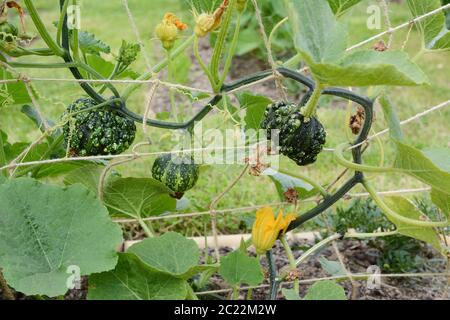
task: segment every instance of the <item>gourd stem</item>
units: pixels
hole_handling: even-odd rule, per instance
[[[7,63],[12,67],[17,68],[30,68],[49,69],[66,68],[79,67],[78,63],[74,62],[66,63],[52,63],[44,64],[40,63],[22,62],[11,62]]]
[[[270,285],[269,300],[276,300],[277,295],[278,291],[279,283],[277,280],[277,271],[275,262],[272,250],[270,250],[266,252],[266,257],[268,262],[269,270],[269,277]]]
[[[3,141],[3,136],[1,131],[0,134],[0,167],[2,167],[7,164],[6,157],[4,149],[5,143],[7,141]],[[6,171],[2,171],[0,174],[0,176],[7,176]]]
[[[213,77],[212,76],[210,71],[203,60],[203,59],[200,54],[199,47],[199,40],[197,36],[195,36],[193,48],[194,48],[194,55],[202,70],[207,76],[210,82],[210,84],[213,88],[215,86]]]
[[[292,230],[302,225],[306,222],[312,219],[318,215],[322,213],[333,205],[345,196],[353,187],[362,182],[362,177],[363,179],[362,173],[358,172],[357,173],[332,195],[325,198],[323,202],[319,203],[316,207],[301,215],[293,222],[292,222],[288,228],[288,231]]]
[[[289,245],[285,236],[284,236],[280,238],[280,240],[286,252],[286,254],[288,258],[291,269],[296,270],[297,266],[296,261],[291,248]],[[299,279],[295,277],[294,282],[294,289],[296,293],[299,293],[300,289],[299,283]]]
[[[219,83],[219,65],[228,32],[233,12],[236,5],[236,0],[231,0],[228,5],[226,11],[224,20],[223,20],[221,28],[218,35],[211,60],[211,73],[213,77],[215,83]]]
[[[62,30],[65,19],[67,14],[67,10],[69,5],[70,0],[63,0],[64,2],[63,6],[61,8],[60,18],[59,19],[57,31],[57,42],[61,47]]]
[[[395,231],[378,232],[370,233],[347,233],[345,236],[345,238],[349,238],[366,239],[371,238],[382,237],[391,236],[399,234],[398,230],[393,230]]]
[[[351,145],[347,143],[344,143],[336,147],[334,154],[336,161],[341,165],[347,168],[358,171],[363,172],[387,173],[390,172],[400,172],[404,170],[402,170],[397,168],[389,167],[377,167],[359,164],[350,161],[346,159],[345,158],[343,154],[344,149],[351,146]]]
[[[72,29],[72,44],[73,48],[72,49],[74,60],[78,62],[81,62],[80,55],[79,33],[78,27],[77,29],[76,27]],[[74,6],[77,6],[77,0],[72,0]]]
[[[145,233],[147,237],[151,238],[154,237],[154,234],[146,223],[143,219],[139,217],[138,220],[139,223]]]
[[[225,63],[222,76],[220,81],[216,89],[220,89],[225,81],[228,74],[230,70],[234,55],[234,54],[236,50],[239,38],[241,22],[242,13],[239,13],[237,19],[233,37],[230,46]]]
[[[33,21],[39,33],[44,41],[47,45],[54,53],[56,55],[60,57],[64,56],[65,54],[64,50],[54,41],[52,37],[47,30],[40,17],[32,1],[30,0],[23,0],[28,10],[29,14]]]
[[[363,180],[363,184],[365,188],[375,202],[380,208],[385,215],[399,221],[412,226],[433,228],[438,227],[445,227],[449,225],[449,221],[441,221],[437,222],[431,221],[424,221],[412,219],[403,216],[399,214],[389,207],[381,198],[376,191],[367,180]]]
[[[333,235],[328,237],[322,240],[309,249],[300,256],[295,262],[295,266],[297,267],[308,259],[308,258],[319,250],[333,241],[340,239],[343,236],[339,234],[335,234]]]
[[[319,82],[318,81],[311,97],[304,108],[303,116],[306,118],[310,118],[315,115],[314,114],[319,102],[319,100],[322,94],[325,87]]]

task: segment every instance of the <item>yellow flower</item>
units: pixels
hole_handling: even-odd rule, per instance
[[[194,30],[196,35],[199,37],[204,37],[210,32],[214,30],[219,26],[220,22],[220,20],[216,20],[215,15],[206,13],[202,13],[196,17],[196,25]]]
[[[162,43],[164,48],[168,50],[172,49],[174,45],[176,40],[178,39],[179,31],[184,31],[188,26],[182,22],[175,15],[171,13],[166,13],[162,22],[158,24],[155,30],[155,33]]]
[[[220,27],[222,17],[229,3],[229,0],[223,0],[222,5],[213,12],[215,13],[202,13],[198,14],[194,8],[194,14],[196,25],[194,29],[195,34],[200,38],[205,36],[211,32],[214,31]]]
[[[257,211],[256,216],[256,220],[253,227],[252,232],[252,240],[258,254],[262,254],[269,250],[274,246],[275,242],[279,237],[285,233],[290,223],[296,219],[296,216],[293,214],[288,214],[284,217],[281,210],[276,218],[273,211],[271,207],[266,207]]]

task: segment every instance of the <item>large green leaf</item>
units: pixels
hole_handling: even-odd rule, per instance
[[[420,240],[430,244],[439,251],[443,250],[440,243],[439,237],[435,229],[431,228],[425,228],[418,226],[407,224],[389,215],[387,217],[390,221],[396,225],[397,229],[400,234]],[[386,197],[384,200],[386,204],[396,212],[402,216],[411,219],[417,220],[421,220],[425,218],[421,211],[412,203],[407,199],[403,197],[398,196],[392,197]]]
[[[343,288],[335,282],[327,280],[325,281],[321,281],[317,282],[313,285],[311,287],[308,291],[304,299],[305,300],[345,300],[347,299]]]
[[[39,179],[50,177],[54,177],[59,176],[70,173],[79,169],[81,170],[85,167],[92,164],[95,161],[67,161],[67,162],[44,164],[40,165],[36,168],[36,172],[33,176],[34,178]]]
[[[389,98],[385,93],[380,98],[380,103],[382,107],[385,120],[387,122],[391,138],[392,137],[400,141],[403,140],[403,135],[400,123],[395,106],[394,106]]]
[[[329,5],[326,1],[309,0],[288,0],[288,4],[289,20],[295,35],[294,40],[297,50],[302,54],[304,58],[308,58],[308,63],[337,63],[344,55],[347,43],[348,32],[346,28],[340,23],[336,19]]]
[[[70,172],[85,165],[93,163],[93,161],[64,161],[57,163],[45,163],[29,166],[25,166],[17,168],[16,175],[17,177],[25,176],[34,177],[32,178],[40,179],[48,177],[56,177]],[[54,147],[55,145],[44,142],[34,146],[34,147],[29,150],[22,160],[24,162],[29,162],[47,160],[51,158],[64,156],[60,151],[61,151],[58,147]],[[26,149],[29,147],[30,143],[18,142],[20,143],[9,144],[5,146],[4,150],[7,161],[10,162],[14,159]]]
[[[446,16],[444,12],[440,12],[419,21],[417,25],[422,34],[425,48],[432,50],[450,50],[450,31],[447,27],[446,20]],[[441,0],[406,0],[413,15],[417,17],[425,14],[441,7]]]
[[[62,295],[68,290],[66,283],[69,277],[66,269],[71,266],[79,267],[82,276],[113,269],[117,262],[116,249],[122,241],[122,233],[119,227],[110,220],[107,211],[95,197],[83,187],[77,186],[66,188],[42,184],[32,179],[26,178],[19,178],[0,185],[0,254],[0,266],[8,283],[18,291],[31,295],[39,294],[50,296]]]
[[[221,263],[219,271],[220,274],[228,284],[235,286],[243,284],[253,285],[255,286],[260,284],[264,279],[260,264],[257,258],[250,257],[245,253],[241,250],[236,250],[221,259]]]
[[[125,253],[119,254],[119,261],[115,270],[93,275],[89,277],[89,281],[88,300],[181,300],[187,297],[187,284],[184,280],[175,278],[167,274],[156,272],[151,269],[137,257],[133,254]]]
[[[96,39],[94,34],[84,31],[80,31],[79,34],[79,43],[80,49],[83,53],[87,54],[91,54],[100,55],[100,53],[110,53],[110,46],[104,43],[103,41]]]
[[[336,16],[339,16],[343,14],[352,7],[361,2],[363,0],[328,0],[328,2],[332,10]]]
[[[23,105],[21,109],[21,112],[26,115],[29,119],[31,119],[40,130],[40,131],[45,133],[46,129],[44,125],[44,121],[47,122],[48,126],[53,127],[55,127],[55,123],[52,120],[43,118],[42,116],[34,106],[28,105]],[[61,129],[56,129],[53,133],[50,139],[56,139],[59,135],[63,134],[62,133]]]
[[[22,82],[10,82],[8,83],[4,83],[0,84],[0,109],[2,106],[9,105],[30,103],[31,99],[25,86]],[[1,68],[0,73],[0,80],[6,80],[15,79],[10,72],[5,69],[6,68]]]
[[[450,173],[440,168],[428,157],[422,152],[393,138],[397,148],[397,154],[394,166],[405,171],[405,172],[421,181],[446,194],[450,194]]]
[[[399,51],[387,51],[383,52],[373,51],[358,51],[347,55],[345,57],[333,64],[327,63],[315,63],[307,57],[305,59],[308,63],[317,80],[324,84],[339,86],[359,86],[382,85],[387,85],[410,86],[428,84],[429,82],[428,78],[418,66],[410,60],[406,53]]]
[[[265,110],[266,110],[267,106],[271,104],[273,101],[266,97],[258,95],[254,95],[248,92],[245,92],[239,95],[239,100],[241,109],[246,109],[246,114],[245,119],[246,129],[251,129],[258,130],[260,129],[260,125],[263,119]]]
[[[109,78],[113,71],[115,66],[112,62],[107,61],[100,56],[92,54],[87,56],[87,60],[90,66],[94,68],[97,72],[105,78]],[[132,79],[136,79],[139,75],[138,73],[130,69],[128,69],[115,77],[118,79],[124,79],[128,78]],[[102,83],[97,85],[103,85]]]
[[[171,191],[160,182],[150,178],[121,178],[108,185],[104,193],[104,201],[111,214],[121,216],[126,216],[138,219],[144,217],[159,215],[168,211],[174,211],[176,208],[176,200],[170,196]]]
[[[448,193],[444,193],[438,190],[434,189],[432,189],[431,194],[431,198],[433,202],[442,212],[449,220],[450,218],[450,194]]]
[[[346,274],[340,262],[336,261],[329,260],[324,257],[320,257],[319,260],[320,264],[324,271],[326,271],[329,275],[334,276],[341,276]]]
[[[292,289],[282,288],[282,292],[286,300],[293,300],[291,301],[301,300],[299,293],[294,289]]]
[[[105,167],[100,165],[94,164],[85,165],[70,172],[64,179],[64,184],[69,185],[80,184],[84,186],[89,190],[95,194],[99,193],[98,192],[99,179]],[[119,177],[112,175],[107,179],[107,184],[113,181]]]
[[[153,270],[159,272],[166,273],[178,278],[187,279],[198,273],[213,268],[217,266],[198,266],[199,258],[199,249],[197,245],[193,240],[189,240],[177,233],[170,232],[158,237],[145,239],[141,242],[132,246],[127,252],[133,253],[137,256]]]
[[[410,61],[406,53],[398,51],[379,52],[375,51],[360,51],[349,54],[346,53],[347,39],[347,29],[338,22],[327,2],[314,0],[286,0],[288,5],[290,22],[295,34],[294,40],[296,48],[310,68],[315,79],[325,85],[342,86],[398,85],[409,86],[427,84],[428,80],[426,76],[417,65]]]

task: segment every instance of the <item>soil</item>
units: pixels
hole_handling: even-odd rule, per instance
[[[446,277],[433,277],[415,278],[382,278],[380,289],[368,290],[366,281],[356,281],[357,287],[352,297],[352,284],[348,281],[339,282],[343,286],[348,297],[355,300],[436,300],[449,299],[450,291]],[[361,241],[346,241],[338,241],[338,247],[345,261],[346,267],[353,273],[361,273],[366,272],[368,267],[376,265],[377,253]],[[318,257],[323,257],[332,261],[339,261],[331,246],[330,247],[309,258],[299,269],[302,280],[321,278],[330,276],[321,266]],[[430,249],[428,265],[422,270],[418,270],[413,272],[422,272],[437,273],[444,272],[446,265],[445,261],[437,255],[433,258],[433,253]],[[82,278],[82,290],[71,290],[65,295],[66,300],[86,300],[88,280],[86,276]],[[207,287],[199,291],[206,291],[228,289],[227,285],[220,276],[216,274],[212,278]],[[281,246],[277,245],[274,249],[274,253],[276,264],[279,270],[288,265],[288,261]],[[291,242],[291,247],[297,249],[293,251],[296,258],[303,254],[303,248],[307,248],[314,244],[304,240]],[[253,290],[253,300],[266,300],[268,293],[268,288]],[[229,296],[226,292],[207,295],[202,295],[201,299],[225,299]],[[302,284],[300,293],[303,297],[311,285]],[[223,247],[220,251],[221,255],[225,255],[234,249]],[[245,299],[247,292],[242,290],[240,299]],[[266,259],[262,259],[263,268],[267,269]],[[280,292],[278,299],[285,299]],[[18,299],[28,299],[22,296]],[[291,287],[288,283],[285,288]],[[209,254],[213,255],[212,249]],[[263,283],[268,284],[267,280]]]
[[[349,280],[341,282],[349,298],[356,300],[434,300],[449,299],[450,293],[448,277],[429,277],[383,278],[379,289],[369,290],[366,281],[356,281],[356,290],[352,291],[352,284]],[[346,240],[336,242],[349,272],[362,273],[367,272],[367,268],[377,264],[378,252],[367,245],[364,241]],[[323,257],[331,261],[339,261],[332,247],[329,247],[312,256],[299,267],[301,280],[315,279],[331,276],[322,267],[318,258]],[[414,271],[414,273],[424,272],[429,273],[440,273],[445,272],[447,262],[430,248],[426,254],[428,260],[424,265],[423,269]],[[88,277],[82,277],[82,290],[70,290],[65,296],[65,300],[86,300],[88,281]],[[229,288],[222,278],[216,273],[206,287],[198,291],[224,290]],[[279,271],[289,264],[282,248],[278,243],[273,250],[277,268]],[[296,259],[300,257],[307,248],[311,247],[314,243],[303,240],[290,241]],[[268,288],[254,289],[253,300],[266,300],[268,293]],[[227,299],[228,293],[216,293],[208,295],[201,295],[201,299]],[[301,284],[301,297],[305,294],[311,285],[307,284]],[[221,257],[229,253],[234,249],[228,248],[220,248]],[[19,294],[16,298],[20,300],[33,299]],[[262,259],[263,268],[267,270],[266,258]],[[243,290],[240,299],[245,299],[247,292]],[[280,292],[278,299],[285,299]],[[2,292],[0,288],[0,301],[2,297]],[[213,249],[209,255],[214,256]],[[255,252],[249,252],[255,257]],[[268,279],[263,283],[268,285]],[[289,283],[285,287],[290,288]]]
[[[380,289],[371,290],[367,288],[367,281],[356,281],[356,289],[354,294],[352,291],[352,285],[350,281],[339,282],[343,286],[349,299],[360,300],[434,300],[449,299],[450,295],[450,290],[447,279],[443,277],[435,277],[419,278],[416,277],[412,278],[382,278]],[[338,241],[339,250],[344,258],[346,266],[351,273],[362,273],[367,272],[367,268],[376,264],[377,257],[377,252],[369,247],[362,241],[346,241]],[[320,256],[332,261],[339,261],[332,247],[327,248],[315,256],[310,257],[300,268],[301,280],[329,277],[331,275],[323,270],[318,258]],[[418,270],[413,273],[423,272],[434,273],[445,272],[446,262],[437,256],[433,258],[434,253],[430,250],[429,254],[430,258],[424,270]],[[277,245],[274,249],[274,254],[276,263],[278,270],[289,265],[288,261],[281,246]],[[215,290],[226,289],[227,285],[219,276],[215,276],[212,281],[213,285],[206,290]],[[267,299],[268,292],[267,288],[254,290],[253,295],[253,300],[262,300]],[[304,240],[290,243],[292,248],[300,248],[309,247],[313,244]],[[306,285],[302,284],[300,295],[304,296],[311,285]],[[293,251],[296,258],[300,257],[304,251],[300,249]],[[221,254],[225,254],[233,250],[225,248],[221,250]],[[247,293],[245,290],[241,295],[240,299],[245,299]],[[263,259],[263,266],[267,270],[266,259]],[[278,299],[285,299],[280,292]],[[220,294],[216,297],[226,297],[226,294]],[[290,288],[290,285],[286,285],[285,288]],[[266,279],[265,284],[269,284]]]
[[[229,83],[251,74],[269,69],[270,67],[267,62],[262,61],[251,55],[247,55],[240,57],[235,57],[233,61],[233,67],[228,76],[226,83]],[[192,63],[189,73],[190,77],[189,85],[199,89],[210,90],[210,84],[207,77],[205,76],[191,51],[190,56]],[[154,96],[152,102],[151,110],[153,114],[165,111],[169,111],[170,105],[170,101],[167,87],[160,86]],[[253,94],[262,95],[270,98],[275,101],[280,99],[280,94],[276,91],[275,81],[267,81],[255,86],[253,86],[249,89]],[[199,50],[203,60],[207,63],[212,55],[212,49],[208,39],[201,39]],[[167,80],[167,73],[163,71],[160,79]],[[297,94],[288,93],[289,98],[298,98]],[[187,99],[178,94],[177,101],[183,101]],[[194,109],[200,109],[204,104],[198,103]]]

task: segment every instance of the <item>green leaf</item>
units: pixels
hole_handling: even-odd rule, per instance
[[[314,0],[286,0],[288,5],[290,22],[295,35],[294,41],[296,48],[310,68],[315,79],[324,85],[331,86],[360,86],[383,85],[402,85],[407,86],[420,85],[429,83],[427,76],[423,73],[417,65],[410,61],[406,53],[399,51],[388,51],[384,52],[370,51],[360,51],[349,54],[346,51],[348,33],[346,28],[338,22],[327,2]]]
[[[344,271],[340,262],[334,261],[329,260],[323,257],[319,257],[319,261],[321,265],[324,270],[325,271],[332,276],[337,276],[344,275],[346,274],[345,269]]]
[[[328,0],[328,2],[332,10],[336,16],[340,16],[343,14],[352,7],[361,2],[363,0]]]
[[[269,174],[269,178],[273,181],[276,187],[281,201],[283,201],[286,199],[285,194],[289,189],[293,189],[297,191],[299,199],[305,199],[315,195],[319,193],[319,191],[309,184],[297,178],[295,178],[286,174],[281,173],[277,172],[273,172],[269,169],[263,173]]]
[[[176,208],[176,200],[170,196],[171,191],[160,182],[150,178],[119,178],[106,187],[104,194],[104,201],[111,214],[121,216],[127,216],[137,219],[145,217],[159,215],[168,211],[174,211]]]
[[[198,265],[200,254],[198,247],[194,240],[189,240],[180,234],[173,232],[169,232],[159,237],[149,238],[132,246],[128,251],[135,254],[137,256],[151,268],[156,271],[166,273],[176,277],[182,278]]]
[[[93,163],[92,161],[67,161],[67,162],[44,164],[40,165],[36,168],[36,172],[33,176],[34,178],[39,179],[51,177],[55,177],[70,173],[75,170],[84,168],[84,167]]]
[[[51,297],[64,294],[68,289],[66,283],[69,277],[67,270],[69,266],[77,266],[80,270],[82,276],[113,269],[117,262],[116,248],[122,243],[122,233],[120,228],[110,220],[106,208],[89,192],[80,186],[75,186],[67,188],[42,184],[33,179],[21,178],[0,185],[0,266],[7,281],[13,288],[28,295],[46,295]]]
[[[390,136],[395,139],[399,141],[403,141],[403,135],[400,123],[395,106],[392,103],[392,102],[386,94],[383,94],[380,98],[380,103],[382,107],[385,120],[387,123],[390,130]]]
[[[88,64],[93,68],[101,75],[105,78],[109,78],[113,71],[115,67],[113,63],[108,61],[97,55],[89,54],[87,57]],[[129,68],[115,77],[117,79],[124,79],[128,78],[132,79],[136,79],[140,76],[138,73],[130,69]],[[96,84],[99,86],[104,84]]]
[[[44,120],[34,106],[27,105],[23,105],[21,109],[21,112],[34,122],[34,123],[41,132],[45,132],[44,121]],[[50,127],[54,127],[55,123],[49,119],[45,119],[45,120]],[[53,134],[55,137],[60,134],[61,134],[61,130],[56,130]]]
[[[441,169],[428,157],[423,152],[394,139],[392,140],[396,143],[397,154],[394,167],[405,170],[407,174],[408,174],[442,192],[448,194],[450,193],[450,173]]]
[[[98,194],[98,186],[100,177],[105,167],[100,165],[92,164],[88,164],[90,165],[85,165],[74,170],[69,173],[64,179],[64,184],[67,185],[81,184],[82,185],[95,194]],[[107,179],[107,184],[117,177],[111,177],[110,175],[108,181]]]
[[[348,32],[346,28],[337,21],[329,5],[326,1],[309,0],[288,0],[287,3],[289,15],[289,20],[295,35],[294,41],[296,48],[308,62],[313,64],[322,63],[337,63],[344,55],[347,43]]]
[[[80,31],[78,37],[79,35],[79,46],[81,51],[85,54],[101,55],[100,54],[100,53],[104,53],[109,54],[110,52],[110,46],[109,46],[102,41],[95,38],[95,35],[91,33],[84,31]]]
[[[4,149],[5,153],[7,162],[10,162],[16,158],[20,154],[31,144],[27,142],[19,142],[17,143],[4,145]],[[48,144],[44,143],[37,145],[29,151],[25,157],[24,157],[23,161],[31,161],[40,160],[43,155],[48,149]]]
[[[346,56],[334,64],[308,62],[314,75],[317,80],[326,85],[343,86],[365,86],[386,85],[409,86],[428,84],[429,81],[426,75],[416,64],[411,61],[406,53],[399,51],[387,51],[383,52],[373,51],[357,51]]]
[[[301,299],[298,292],[297,293],[295,289],[292,289],[282,288],[282,292],[286,300],[293,300],[293,301],[297,300],[301,300]]]
[[[259,48],[259,47],[261,43],[261,39],[257,37],[255,37],[255,29],[249,28],[242,30],[239,35],[239,45],[237,46],[236,53],[237,56],[242,56],[246,54],[250,53]]]
[[[271,104],[272,100],[266,97],[258,95],[254,95],[248,92],[245,92],[239,95],[240,109],[246,109],[246,115],[244,119],[246,125],[246,129],[251,129],[258,130],[260,129],[260,125],[263,119],[265,110],[266,110],[267,106]]]
[[[236,250],[221,259],[221,264],[219,269],[219,273],[224,279],[227,283],[233,286],[244,284],[251,285],[255,286],[260,284],[264,279],[260,264],[257,258],[250,257],[245,253],[240,250]]]
[[[431,199],[434,204],[440,209],[441,209],[443,214],[449,219],[450,219],[450,194],[441,192],[439,190],[433,189],[432,188],[431,195]]]
[[[448,15],[447,17],[445,12],[440,12],[418,22],[417,25],[422,35],[425,48],[429,50],[450,50],[450,31],[447,24]],[[437,9],[442,6],[440,0],[429,0],[425,1],[421,0],[407,0],[408,5],[413,15],[416,17],[420,16]]]
[[[115,270],[90,276],[89,281],[88,300],[182,300],[187,296],[186,283],[184,280],[175,278],[167,274],[155,272],[133,254],[123,253],[119,255],[119,260]]]
[[[44,163],[42,164],[17,168],[16,176],[27,176],[39,179],[51,177],[56,177],[70,172],[85,165],[97,162],[101,163],[101,161],[64,161],[66,162],[54,163]],[[59,148],[59,143],[52,145],[46,143],[42,143],[31,148],[23,159],[23,162],[28,162],[45,160],[55,158],[63,157],[65,154],[64,150]],[[5,155],[8,162],[10,162],[14,159],[26,149],[29,147],[30,143],[19,142],[11,145],[8,144],[4,146]]]
[[[396,225],[397,229],[400,234],[420,240],[430,244],[439,251],[443,250],[442,249],[438,235],[434,228],[425,228],[418,226],[414,226],[403,222],[391,216],[386,216],[390,221]],[[393,196],[384,198],[385,203],[396,212],[402,216],[408,218],[416,220],[421,220],[426,217],[416,206],[407,199],[403,197],[397,196]]]
[[[327,281],[321,281],[317,282],[313,285],[311,287],[308,291],[304,299],[305,300],[347,300],[344,289],[334,281],[325,280]]]
[[[4,106],[30,103],[31,99],[25,86],[20,80],[19,82],[15,82],[5,83],[0,84],[0,108]],[[16,79],[10,72],[3,68],[0,71],[0,80],[5,80]]]

